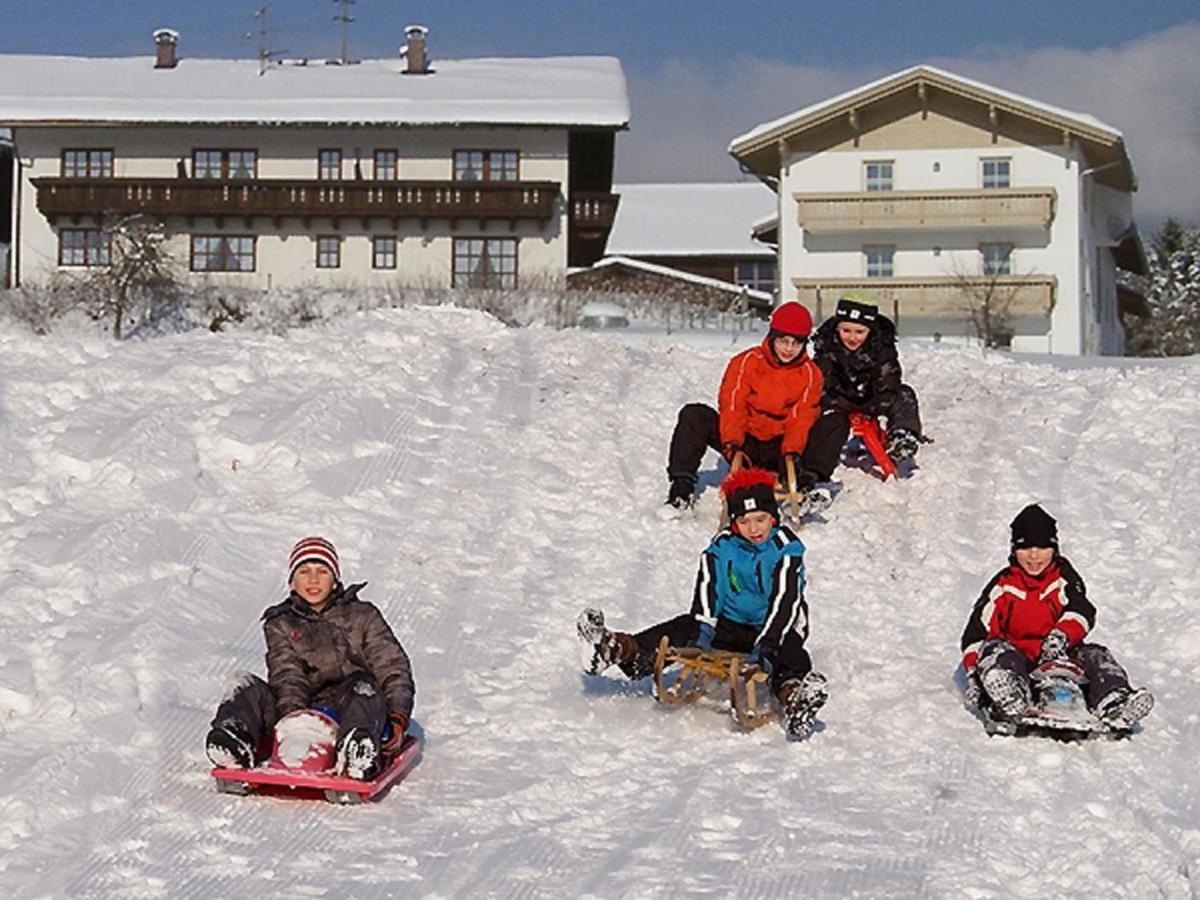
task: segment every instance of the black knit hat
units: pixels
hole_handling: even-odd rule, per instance
[[[747,468],[739,471],[729,476],[722,485],[722,491],[725,495],[728,513],[732,521],[747,513],[762,511],[770,513],[772,517],[778,519],[778,505],[775,494],[775,477],[772,473],[756,468]]]
[[[1013,550],[1035,547],[1042,547],[1058,549],[1058,541],[1056,521],[1037,504],[1030,504],[1023,509],[1010,524],[1011,534],[1011,545]]]
[[[878,307],[872,303],[863,302],[844,295],[837,303],[835,314],[839,322],[846,322],[870,327],[874,326],[878,311]]]

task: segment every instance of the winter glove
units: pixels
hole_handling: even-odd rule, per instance
[[[715,629],[713,625],[707,622],[701,622],[699,626],[699,632],[694,642],[694,646],[706,652],[712,649],[715,633]]]
[[[966,674],[963,702],[965,707],[972,711],[979,709],[983,692],[981,682],[977,672],[972,670]]]
[[[391,733],[382,743],[381,748],[385,754],[392,754],[398,749],[405,735],[410,720],[403,713],[395,712],[390,714],[389,718]]]
[[[1065,658],[1068,644],[1067,635],[1057,628],[1050,631],[1043,641],[1038,659],[1038,665],[1050,661]]]

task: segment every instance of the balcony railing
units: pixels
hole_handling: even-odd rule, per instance
[[[607,231],[611,230],[615,217],[620,195],[611,193],[577,191],[571,195],[571,221],[574,226],[586,229]]]
[[[1056,278],[1048,275],[998,275],[994,276],[949,276],[870,278],[797,278],[792,281],[798,292],[798,299],[816,313],[818,319],[831,314],[841,293],[847,290],[867,290],[874,294],[882,310],[903,319],[922,318],[952,318],[968,316],[986,303],[998,314],[1014,318],[1043,318],[1048,316],[1054,305]]]
[[[881,230],[982,229],[1048,227],[1055,217],[1056,190],[1047,188],[1013,188],[931,191],[895,191],[795,194],[799,224],[807,231],[813,234]]]
[[[388,182],[284,180],[222,181],[147,178],[77,179],[45,177],[33,179],[39,211],[48,217],[143,213],[158,216],[320,217],[443,218],[456,219],[549,221],[555,214],[560,184],[548,181],[494,182],[419,181]]]

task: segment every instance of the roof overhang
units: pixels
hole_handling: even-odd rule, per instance
[[[1127,283],[1118,282],[1117,289],[1118,310],[1121,315],[1129,315],[1144,319],[1150,318],[1152,314],[1145,296],[1139,289]]]
[[[1121,238],[1119,243],[1112,249],[1114,260],[1117,267],[1127,272],[1138,275],[1145,276],[1149,274],[1149,262],[1142,239],[1136,225],[1132,225]]]
[[[863,109],[910,93],[923,108],[935,102],[939,93],[982,105],[993,128],[1002,128],[1004,117],[1013,116],[1050,129],[1064,145],[1078,139],[1082,144],[1090,167],[1097,172],[1096,177],[1115,188],[1127,191],[1136,190],[1136,179],[1121,132],[1089,116],[1064,110],[935,68],[922,65],[905,70],[760,126],[734,139],[727,148],[745,170],[763,177],[778,177],[788,143],[806,133],[842,121],[850,133],[857,132],[859,118]]]

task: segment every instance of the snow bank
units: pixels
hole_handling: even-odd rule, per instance
[[[481,313],[442,308],[380,311],[281,336],[195,334],[123,344],[0,334],[0,556],[5,562],[0,644],[0,878],[10,896],[1072,896],[1193,896],[1200,857],[1195,768],[1200,630],[1194,611],[1200,494],[1192,472],[1200,431],[1195,365],[1065,367],[929,344],[904,347],[906,373],[921,395],[930,434],[916,478],[885,486],[852,469],[828,522],[806,526],[815,661],[830,676],[831,698],[812,741],[790,746],[774,726],[739,735],[715,704],[673,711],[655,707],[645,685],[579,675],[573,619],[583,605],[602,605],[615,625],[642,626],[686,607],[695,561],[717,516],[712,461],[696,519],[663,525],[654,514],[665,490],[664,452],[679,404],[714,397],[730,338],[508,329]],[[347,579],[363,579],[413,657],[424,760],[383,804],[357,808],[218,796],[209,780],[201,742],[214,706],[234,672],[263,669],[258,614],[282,596],[290,543],[316,531],[338,544]],[[1160,700],[1143,733],[1128,741],[1080,746],[990,738],[957,704],[957,638],[976,592],[1005,558],[1008,519],[1030,499],[1046,503],[1101,612],[1096,634]]]

